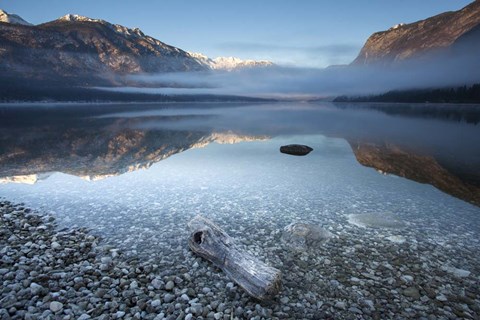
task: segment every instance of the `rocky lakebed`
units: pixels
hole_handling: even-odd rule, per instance
[[[285,237],[285,232],[292,230],[291,226],[284,229],[264,227],[250,232],[243,227],[240,218],[236,227],[228,228],[220,216],[216,222],[234,238],[239,247],[282,272],[282,291],[273,301],[261,302],[251,298],[219,269],[193,254],[188,247],[188,231],[180,232],[170,246],[161,248],[162,255],[150,255],[146,249],[134,255],[129,249],[116,247],[109,241],[84,228],[60,226],[52,215],[2,200],[0,204],[0,319],[279,319],[480,319],[480,240],[468,233],[453,233],[441,242],[422,239],[422,233],[406,227],[405,223],[392,216],[358,215],[344,217],[344,222],[314,227],[312,237],[300,238]]]

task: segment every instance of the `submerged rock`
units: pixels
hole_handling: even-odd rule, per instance
[[[453,267],[442,267],[442,269],[452,274],[457,277],[461,278],[468,277],[471,273],[470,271]]]
[[[406,296],[414,299],[417,300],[420,298],[420,294],[418,289],[414,287],[409,287],[404,290],[403,289],[403,294]]]
[[[406,242],[406,238],[402,236],[398,235],[392,235],[394,236],[390,236],[386,238],[388,240],[394,243],[396,243],[401,244]]]
[[[323,228],[316,225],[298,222],[289,224],[285,227],[282,235],[282,239],[287,245],[293,249],[298,250],[304,250],[310,246],[322,244],[332,237],[332,234],[327,230]]]
[[[282,146],[280,148],[280,152],[282,153],[299,156],[303,156],[306,155],[312,151],[313,151],[313,148],[309,147],[310,146],[295,144],[290,144],[292,145],[288,145]]]
[[[405,227],[405,222],[401,221],[399,217],[391,213],[365,213],[363,214],[352,214],[348,216],[348,221],[352,224],[362,227],[382,228],[399,229]],[[390,241],[398,242],[402,238],[390,237]],[[401,241],[398,243],[402,243]]]

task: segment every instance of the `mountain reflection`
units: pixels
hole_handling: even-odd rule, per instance
[[[324,104],[278,104],[265,105],[235,105],[229,104],[207,105],[148,105],[72,106],[42,108],[14,107],[0,107],[0,182],[34,183],[47,177],[54,172],[61,172],[77,176],[87,180],[97,180],[141,169],[145,169],[166,158],[189,149],[203,147],[211,143],[236,143],[244,141],[264,140],[281,135],[294,135],[298,137],[317,134],[344,139],[349,143],[358,162],[364,166],[371,167],[382,173],[397,175],[417,182],[430,184],[443,192],[480,206],[480,128],[477,124],[480,117],[480,108],[467,106]]]
[[[141,169],[147,169],[152,165],[177,153],[194,148],[201,148],[213,142],[224,144],[230,144],[246,141],[265,140],[267,136],[250,136],[227,131],[222,132],[206,131],[143,129],[136,128],[142,123],[155,121],[160,122],[189,118],[190,117],[156,117],[124,119],[111,118],[107,119],[81,117],[67,123],[60,124],[48,123],[44,125],[33,125],[29,124],[2,129],[0,163],[0,182],[7,183],[12,182],[33,184],[39,180],[48,178],[50,173],[59,172],[77,176],[83,179],[93,181],[102,179]]]

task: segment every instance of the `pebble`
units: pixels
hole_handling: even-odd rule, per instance
[[[175,286],[174,282],[172,281],[168,281],[166,285],[165,284],[165,289],[169,291],[171,291]]]
[[[415,279],[412,276],[408,275],[403,275],[402,277],[401,275],[401,280],[403,280],[405,282],[411,282]]]
[[[443,302],[448,301],[448,298],[443,294],[438,295],[436,296],[436,300]]]
[[[157,289],[161,289],[164,284],[160,279],[156,278],[154,279],[153,279],[151,283],[154,288]]]
[[[32,295],[38,295],[42,292],[44,288],[40,285],[39,285],[36,283],[31,283],[30,286],[30,290]]]
[[[420,298],[420,294],[418,289],[414,287],[410,287],[404,290],[403,289],[403,294],[408,297],[410,297],[414,299],[418,299]]]
[[[63,308],[63,304],[59,302],[55,301],[52,301],[49,306],[49,309],[54,313],[56,313],[62,310]]]
[[[173,301],[175,299],[175,295],[168,293],[163,297],[163,299],[165,303],[169,303]]]
[[[156,308],[157,307],[161,306],[161,300],[159,299],[155,299],[157,300],[153,300],[151,303],[152,307]]]
[[[61,245],[57,242],[55,242],[55,241],[51,243],[51,247],[53,250],[57,250],[61,249]]]

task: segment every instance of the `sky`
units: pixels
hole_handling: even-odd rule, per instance
[[[308,0],[244,0],[240,1],[210,0],[199,1],[195,0],[80,0],[0,0],[0,8],[10,13],[17,14],[29,22],[37,24],[53,20],[68,13],[84,15],[93,18],[102,19],[132,28],[138,27],[145,33],[166,43],[191,52],[199,52],[214,58],[218,56],[235,56],[243,59],[270,60],[280,65],[304,67],[324,67],[337,64],[348,64],[354,59],[369,36],[375,32],[387,29],[396,24],[414,22],[447,11],[458,10],[472,1],[466,0],[338,0],[334,1]]]

